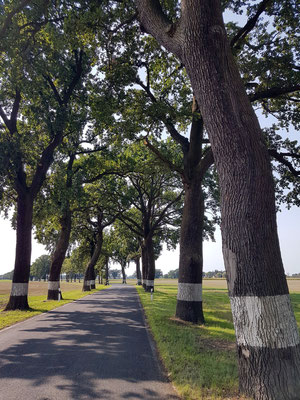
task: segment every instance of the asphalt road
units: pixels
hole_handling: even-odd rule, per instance
[[[113,285],[112,288],[88,296],[52,311],[0,331],[0,400],[60,400],[121,399],[174,400],[178,398],[172,387],[166,380],[161,370],[145,324],[135,288],[127,285]]]

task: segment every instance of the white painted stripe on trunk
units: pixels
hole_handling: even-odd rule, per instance
[[[60,286],[60,282],[58,281],[48,281],[48,290],[58,290]]]
[[[28,283],[14,283],[14,282],[12,283],[11,296],[24,296],[28,295]]]
[[[146,280],[146,286],[154,286],[154,280]]]
[[[88,280],[84,282],[84,286],[90,286],[91,285],[91,281],[89,280]]]
[[[95,280],[91,280],[90,283],[91,285],[95,285]]]
[[[178,283],[178,289],[177,300],[186,301],[198,301],[198,302],[202,301],[202,284],[196,283]]]
[[[230,299],[237,341],[239,345],[256,347],[285,348],[295,346],[300,343],[298,330],[291,304],[289,295],[279,295],[277,296],[266,296],[262,297],[250,296],[231,297]]]
[[[139,279],[137,281],[138,286],[139,285],[143,282]]]

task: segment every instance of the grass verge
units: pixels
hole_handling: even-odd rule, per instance
[[[0,295],[0,329],[10,326],[16,323],[24,320],[59,307],[63,305],[71,302],[93,293],[107,288],[110,286],[98,285],[96,286],[98,287],[90,292],[84,292],[80,289],[71,291],[67,291],[63,292],[63,300],[59,301],[47,301],[47,295],[31,296],[28,297],[29,305],[31,310],[23,311],[18,310],[12,311],[3,311],[9,299],[9,295]]]
[[[161,359],[167,370],[170,379],[184,400],[205,400],[246,399],[238,394],[238,373],[235,344],[235,337],[229,300],[226,290],[214,289],[204,289],[204,309],[206,324],[202,326],[183,322],[174,318],[176,306],[177,287],[173,285],[160,285],[155,288],[154,298],[152,302],[149,293],[145,293],[142,287],[137,287],[140,298],[145,311],[146,317],[156,343]],[[295,293],[291,295],[298,326],[300,321],[300,293]]]

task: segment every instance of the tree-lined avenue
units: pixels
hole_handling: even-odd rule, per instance
[[[85,297],[77,301],[4,330],[0,334],[1,363],[0,368],[1,398],[8,400],[31,400],[112,399],[178,399],[172,387],[163,376],[145,326],[142,312],[135,288],[131,286],[114,285],[110,289]]]

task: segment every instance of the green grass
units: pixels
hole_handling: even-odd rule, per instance
[[[0,295],[0,329],[10,326],[16,323],[24,320],[59,307],[63,305],[71,302],[95,292],[108,288],[110,286],[99,285],[96,289],[89,292],[82,292],[82,290],[69,291],[63,292],[63,300],[59,301],[47,301],[47,295],[31,296],[28,297],[29,305],[31,310],[23,311],[18,310],[12,311],[3,311],[3,309],[6,305],[8,301],[9,297],[8,295]]]
[[[202,326],[185,323],[174,318],[176,305],[177,286],[169,285],[155,287],[154,300],[151,303],[150,294],[144,292],[143,288],[137,287],[146,315],[150,327],[158,348],[159,353],[171,379],[179,394],[186,400],[215,399],[242,399],[238,394],[238,373],[235,344],[235,337],[229,300],[226,290],[214,289],[204,289],[204,311],[206,324]],[[294,292],[291,296],[298,324],[300,328],[300,294]]]

